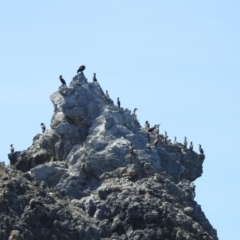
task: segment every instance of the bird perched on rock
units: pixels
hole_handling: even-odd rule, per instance
[[[164,139],[164,143],[167,143],[167,139],[168,137],[166,130],[165,132]]]
[[[187,139],[188,138],[184,137],[184,148],[187,148],[187,143],[188,145]]]
[[[133,152],[134,148],[133,149],[133,145],[130,141],[129,152],[132,156]]]
[[[134,108],[133,112],[130,114],[136,118],[136,110],[139,110],[136,108]]]
[[[148,128],[148,132],[154,132],[157,126],[158,125],[154,125],[154,127]]]
[[[190,151],[193,151],[193,146],[192,142],[190,142],[190,146],[189,147]]]
[[[85,66],[83,65],[79,67],[77,71],[77,73],[82,72],[85,70]]]
[[[171,139],[168,140],[168,136],[166,130],[165,133],[163,137],[164,144],[165,142],[166,144],[171,142]]]
[[[44,133],[46,129],[46,127],[44,123],[39,124],[41,125],[42,129],[42,133]]]
[[[97,82],[96,73],[94,73],[93,76],[93,82]]]
[[[173,145],[176,146],[177,144],[177,138],[175,136],[174,139]]]
[[[145,128],[148,129],[150,128],[150,125],[148,121],[146,121],[145,124]]]
[[[60,75],[59,78],[62,84],[62,85],[66,85],[66,83],[64,79],[63,80],[62,75]]]
[[[14,148],[12,143],[10,146],[10,149],[11,153],[14,153]]]
[[[148,139],[148,143],[146,145],[147,150],[150,151],[151,151],[150,139],[149,141]]]
[[[204,154],[204,150],[202,148],[200,144],[199,145],[199,152],[202,154]]]
[[[120,104],[119,96],[117,99],[117,104],[120,109],[121,102]]]
[[[159,134],[159,128],[161,124],[156,125],[156,128],[154,129],[154,133],[157,134]]]
[[[105,94],[107,99],[109,99],[109,96],[108,91],[107,89]]]

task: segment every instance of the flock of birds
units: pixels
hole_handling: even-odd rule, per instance
[[[171,144],[174,146],[180,145],[179,144],[176,137],[174,137],[174,139],[173,143],[171,143],[171,139],[168,139],[168,136],[166,130],[164,135],[160,135],[159,132],[160,132],[159,128],[161,124],[153,125],[155,126],[151,127],[148,121],[146,121],[145,124],[145,128],[149,134],[154,134],[156,137],[154,141],[154,146],[157,147],[159,143],[166,144]],[[129,152],[132,156],[134,149],[133,144],[130,141]],[[83,65],[78,68],[77,73],[81,73],[87,68]],[[184,137],[183,148],[187,149],[188,142],[186,137]],[[146,146],[147,150],[151,152],[151,150],[150,137]],[[63,78],[61,74],[59,78],[62,84],[63,85],[67,86],[66,82]],[[135,108],[134,109],[131,114],[134,118],[137,118],[136,111],[139,109]],[[41,123],[42,133],[44,133],[46,129],[45,123]],[[13,155],[15,151],[13,145],[13,144],[10,145],[10,150]],[[117,101],[118,108],[121,108],[121,103],[119,98],[118,96]],[[97,82],[96,73],[93,73],[93,82]],[[204,155],[204,152],[200,144],[199,145],[199,152]],[[194,143],[190,142],[189,149],[191,151],[193,151],[193,144]],[[110,98],[107,89],[105,95],[108,100]]]
[[[46,129],[46,127],[44,123],[42,123],[40,124],[42,129],[42,133],[44,133]],[[13,146],[15,144],[10,144],[10,150],[13,155],[15,151],[15,150]]]
[[[85,69],[86,67],[83,65],[79,67],[77,71],[77,73],[82,73]],[[63,85],[67,86],[66,82],[63,78],[61,74],[59,77],[59,78],[62,84]],[[97,82],[96,73],[93,73],[93,82]]]
[[[150,141],[151,143],[150,135],[151,135],[155,136],[155,140],[153,142],[155,147],[157,147],[160,143],[165,144],[167,144],[180,147],[184,149],[187,149],[188,145],[188,142],[186,137],[184,137],[183,145],[182,143],[177,142],[177,138],[175,136],[173,143],[171,143],[171,139],[168,139],[168,136],[166,130],[164,135],[160,135],[159,132],[160,132],[159,128],[161,124],[154,125],[153,127],[150,127],[150,125],[148,121],[146,121],[145,124],[145,130],[149,133],[149,137],[146,147],[148,151],[151,151],[152,147]],[[133,145],[130,141],[129,150],[129,152],[132,156],[134,149]],[[199,150],[200,154],[204,154],[204,151],[200,143],[199,146]],[[189,149],[192,153],[193,149],[193,144],[194,143],[190,142]],[[138,110],[136,107],[131,114],[131,115],[136,116],[136,110]]]

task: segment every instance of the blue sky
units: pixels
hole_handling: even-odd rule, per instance
[[[0,44],[1,84],[0,105],[2,130],[0,140],[0,160],[8,162],[7,157],[10,143],[14,143],[16,150],[23,150],[30,146],[34,136],[41,132],[40,123],[44,122],[48,128],[54,111],[49,96],[61,86],[58,77],[61,73],[68,84],[81,64],[86,65],[85,75],[90,81],[94,71],[103,90],[107,89],[114,102],[119,96],[123,107],[131,109],[138,107],[138,118],[141,124],[147,120],[152,124],[162,123],[160,132],[167,131],[171,139],[175,136],[182,142],[185,135],[193,143],[196,152],[198,144],[202,144],[206,157],[203,167],[204,171],[203,176],[196,181],[196,198],[211,223],[218,231],[218,235],[220,240],[236,239],[240,237],[238,232],[240,209],[239,179],[238,174],[240,165],[238,139],[240,118],[239,109],[240,67],[240,33],[239,29],[240,15],[240,1],[128,1],[124,0],[106,1],[43,1],[37,3],[26,0],[9,2],[5,1],[0,4],[0,25],[1,33]]]

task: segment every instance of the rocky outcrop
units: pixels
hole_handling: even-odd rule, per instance
[[[202,175],[202,166],[205,156],[189,150],[179,143],[174,145],[163,139],[162,135],[144,128],[140,124],[128,109],[118,108],[103,92],[98,82],[88,82],[83,73],[79,73],[72,81],[68,87],[62,86],[50,97],[54,107],[54,112],[51,122],[51,129],[34,137],[33,143],[27,150],[11,155],[11,167],[5,167],[6,174],[0,176],[1,197],[0,202],[0,239],[132,239],[189,239],[218,239],[216,231],[206,218],[199,205],[194,201],[195,193],[194,180]],[[129,152],[130,142],[134,148],[133,153]],[[147,143],[151,145],[150,149],[145,148]],[[156,143],[157,138],[161,139]]]

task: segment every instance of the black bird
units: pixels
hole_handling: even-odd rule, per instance
[[[148,128],[148,132],[152,132],[156,129],[157,125],[154,125],[154,127]]]
[[[136,110],[139,110],[136,108],[134,108],[133,112],[130,114],[136,118]]]
[[[174,139],[173,145],[177,145],[177,138],[175,136]]]
[[[60,75],[59,78],[62,84],[62,85],[66,85],[66,83],[64,79],[63,80],[62,75]]]
[[[168,136],[166,131],[165,130],[164,141],[166,144],[167,142],[167,140]]]
[[[190,142],[190,146],[189,147],[190,151],[193,151],[193,146],[192,142]]]
[[[79,67],[77,71],[77,73],[82,72],[85,70],[85,66],[83,65]]]
[[[187,143],[188,145],[187,139],[188,138],[184,137],[184,148],[187,148]]]
[[[158,124],[157,126],[156,124],[156,127],[154,131],[155,134],[159,134],[159,126],[162,124]]]
[[[106,89],[106,94],[105,94],[107,98],[108,100],[109,98],[108,89],[107,91]]]
[[[41,125],[42,129],[42,133],[44,133],[46,129],[46,125],[45,127],[44,123],[39,124]]]
[[[204,154],[204,150],[202,148],[200,144],[199,145],[199,150],[201,154]]]
[[[147,150],[150,151],[151,151],[150,139],[149,141],[148,139],[148,143],[146,145]]]
[[[133,152],[134,148],[133,149],[133,145],[130,141],[129,152],[132,156]]]
[[[121,102],[120,104],[119,96],[117,99],[117,104],[120,109]]]
[[[11,153],[14,153],[14,148],[12,143],[10,146],[10,149]]]
[[[148,121],[146,121],[145,124],[145,128],[148,129],[150,128],[150,125]]]
[[[97,82],[96,73],[94,73],[93,76],[93,82]]]

